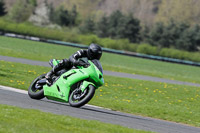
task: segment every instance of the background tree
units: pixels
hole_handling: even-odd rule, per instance
[[[167,25],[162,24],[164,23],[157,23],[150,32],[149,35],[148,43],[152,44],[150,45],[155,45],[159,47],[168,47],[173,48],[190,51],[196,51],[198,50],[198,46],[200,46],[200,26],[198,25],[192,26],[188,24],[182,22],[178,23],[174,21],[170,20],[172,21]]]
[[[33,12],[35,8],[35,5],[34,0],[17,0],[17,1],[14,5],[9,13],[9,17],[16,22],[24,22],[24,21],[28,20],[28,19]]]
[[[72,10],[70,12],[70,26],[75,26],[77,23],[78,12],[77,11],[76,5],[73,5]]]
[[[108,34],[109,32],[109,37],[114,38],[118,37],[116,36],[121,36],[119,35],[118,35],[120,30],[119,28],[123,28],[124,27],[119,27],[120,23],[120,21],[122,21],[123,14],[118,10],[114,12],[109,16],[109,29]]]
[[[76,25],[76,21],[77,19],[78,13],[76,9],[76,6],[74,5],[71,11],[68,10],[63,7],[65,6],[61,6],[56,10],[54,10],[54,8],[52,4],[49,5],[50,13],[50,20],[55,23],[62,26],[74,26]]]
[[[0,0],[0,16],[4,16],[7,12],[6,11],[5,4],[4,0]]]
[[[57,17],[54,15],[56,15],[55,10],[53,4],[54,3],[51,3],[47,5],[49,9],[49,18],[51,22],[56,22]]]
[[[101,37],[109,37],[118,39],[122,38],[126,38],[130,40],[132,42],[139,42],[140,40],[140,23],[138,19],[135,19],[130,13],[128,16],[123,14],[118,10],[114,12],[108,17],[104,16],[103,16],[97,24],[97,35]]]
[[[187,33],[190,27],[190,25],[185,23],[175,23],[173,27],[174,27],[171,32],[171,33],[173,37],[173,42],[171,43],[171,47],[175,48],[180,49],[186,50],[187,48],[183,45],[186,44],[188,41],[188,39],[186,38],[188,33]]]
[[[149,34],[149,36],[148,43],[149,43],[154,46],[161,46],[166,45],[164,46],[169,47],[168,44],[165,44],[165,41],[163,37],[164,32],[165,28],[164,30],[164,24],[160,22],[161,23],[156,23],[152,29],[151,30]]]
[[[37,5],[37,0],[28,0],[30,4],[34,6],[35,8]],[[47,5],[47,1],[45,1],[46,3]]]
[[[105,14],[99,21],[97,24],[96,33],[99,37],[108,37],[109,36],[108,29],[109,31],[109,27],[108,18]]]
[[[141,29],[139,20],[134,18],[130,13],[129,16],[124,16],[123,18],[125,19],[119,24],[122,25],[118,27],[125,27],[120,29],[122,30],[119,30],[120,33],[118,33],[122,35],[121,36],[120,38],[127,38],[131,41],[129,42],[140,42],[141,39],[140,32]]]
[[[180,39],[182,41],[178,41],[177,44],[177,48],[179,49],[183,49],[189,51],[196,51],[198,50],[198,46],[200,46],[200,29],[199,25],[195,25],[195,26],[189,28],[183,32],[183,33]]]
[[[79,27],[81,28],[79,28],[82,33],[95,33],[95,29],[96,25],[94,21],[94,16],[89,16],[84,22],[82,26]]]
[[[140,32],[141,36],[141,40],[145,42],[149,42],[150,37],[149,33],[150,35],[150,27],[146,26],[148,25],[143,25],[145,26],[141,28]]]
[[[63,26],[68,26],[70,23],[70,17],[69,12],[66,8],[65,10],[63,6],[62,6],[56,11],[54,17],[55,15],[55,22],[60,25]]]

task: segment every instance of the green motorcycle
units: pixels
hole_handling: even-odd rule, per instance
[[[62,70],[59,72],[53,75],[52,80],[53,80],[53,84],[49,86],[46,82],[45,74],[42,75],[36,78],[31,84],[28,90],[28,94],[31,98],[36,99],[41,99],[45,97],[48,99],[57,101],[62,102],[66,102],[70,104],[71,106],[76,107],[80,107],[84,105],[90,101],[94,95],[96,89],[104,84],[103,74],[103,70],[99,60],[80,60],[82,61],[84,65],[82,66],[77,66],[68,71],[66,70]],[[54,59],[49,62],[52,67],[58,64],[59,60]]]

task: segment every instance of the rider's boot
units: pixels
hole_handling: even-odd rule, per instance
[[[53,70],[52,70],[48,72],[45,77],[46,78],[46,82],[48,86],[51,86],[52,84],[52,80]]]

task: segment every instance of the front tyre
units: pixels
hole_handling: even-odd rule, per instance
[[[35,79],[33,81],[30,85],[28,89],[28,95],[33,99],[37,99],[37,100],[41,99],[45,97],[44,94],[43,86],[39,87],[36,86],[37,81],[41,80],[41,79],[45,78],[45,75],[47,74],[43,74],[39,76]]]
[[[76,89],[70,94],[69,100],[69,104],[74,107],[80,107],[84,105],[90,101],[94,95],[95,93],[95,87],[93,85],[89,85],[84,91],[85,92],[80,92],[80,90]]]

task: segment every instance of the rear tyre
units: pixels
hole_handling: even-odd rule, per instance
[[[78,93],[76,92],[81,90],[75,89],[70,95],[69,100],[69,104],[73,107],[80,107],[84,105],[90,101],[94,95],[95,93],[95,87],[93,85],[89,85],[84,91],[84,92]]]
[[[30,85],[28,89],[28,94],[32,99],[36,99],[39,100],[45,97],[44,94],[43,86],[39,87],[41,88],[36,88],[36,82],[46,77],[44,76],[47,74],[44,74],[37,77],[37,78],[33,80],[33,81]]]

